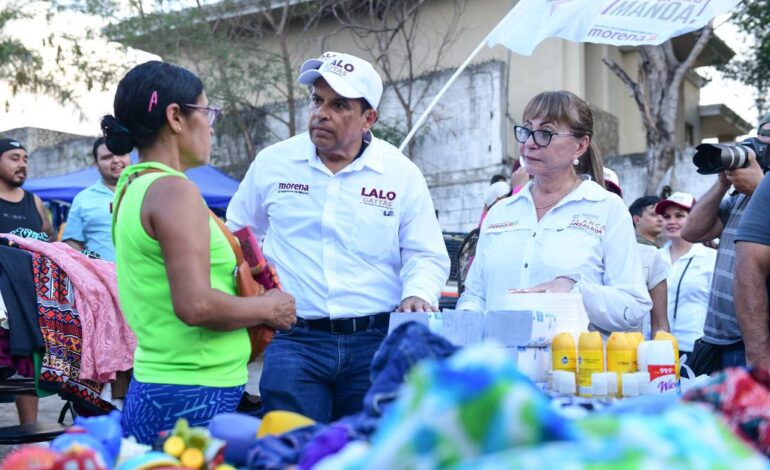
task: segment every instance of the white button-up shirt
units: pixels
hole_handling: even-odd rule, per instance
[[[671,263],[670,242],[659,250],[664,260],[671,268],[667,281],[668,285],[668,318],[672,334],[676,337],[680,351],[691,352],[697,339],[703,336],[705,322],[713,275],[716,261],[717,251],[706,247],[701,244],[694,244],[687,253],[678,258],[676,262]]]
[[[405,297],[416,296],[436,305],[438,296],[448,277],[450,262],[426,182],[417,166],[391,145],[374,137],[361,156],[334,175],[319,158],[307,132],[263,149],[253,162],[227,210],[227,224],[233,231],[248,225],[263,242],[263,251],[268,261],[275,266],[285,290],[295,296],[298,316],[306,319],[354,317],[392,311]]]
[[[518,193],[495,204],[483,223],[475,257],[466,281],[466,288],[458,302],[457,309],[489,311],[510,309],[510,290],[530,287],[564,276],[577,281],[573,291],[581,293],[586,311],[593,326],[606,332],[638,330],[642,320],[650,311],[651,301],[645,284],[630,214],[620,198],[591,181],[584,181],[538,221],[531,193],[531,183]]]

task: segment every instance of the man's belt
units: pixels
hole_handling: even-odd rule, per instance
[[[335,334],[350,334],[361,331],[369,331],[375,328],[388,328],[389,324],[390,313],[380,313],[367,316],[342,319],[333,319],[325,318],[313,320],[303,320],[310,329],[328,331]]]

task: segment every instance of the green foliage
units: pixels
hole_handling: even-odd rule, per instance
[[[184,1],[180,0],[130,0],[131,8],[127,15],[106,28],[108,36],[128,46],[151,52],[191,70],[203,79],[209,100],[222,108],[225,116],[216,132],[243,139],[246,153],[254,156],[256,144],[272,137],[282,138],[296,133],[297,72],[300,61],[306,58],[308,43],[288,38],[289,29],[296,30],[298,24],[307,28],[320,18],[312,2],[249,0]],[[78,0],[82,8],[96,12],[109,10],[109,0]],[[268,136],[272,129],[265,124],[268,118],[285,126],[287,133],[279,130],[276,136]]]
[[[743,0],[734,15],[733,21],[738,27],[739,31],[747,36],[747,43],[741,59],[731,61],[720,69],[727,77],[741,81],[755,90],[755,96],[759,114],[764,114],[770,107],[770,54],[770,0]]]
[[[13,96],[21,92],[26,92],[51,96],[59,102],[76,105],[77,89],[82,86],[88,91],[94,89],[104,90],[113,81],[116,74],[122,72],[121,66],[112,62],[111,58],[97,55],[84,44],[83,38],[96,38],[98,33],[80,25],[77,30],[79,34],[64,32],[50,34],[44,38],[40,48],[33,48],[8,31],[14,21],[27,20],[45,21],[51,19],[57,12],[59,7],[56,2],[35,2],[11,1],[3,3],[0,7],[0,80],[9,84]],[[7,112],[12,97],[5,97],[3,105]]]

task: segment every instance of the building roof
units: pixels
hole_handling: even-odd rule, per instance
[[[702,139],[717,138],[721,141],[733,141],[739,136],[744,135],[751,131],[753,126],[742,118],[725,104],[719,103],[720,104],[703,105],[699,106],[699,113],[702,125]]]

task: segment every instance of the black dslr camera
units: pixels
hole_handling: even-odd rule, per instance
[[[697,146],[693,161],[697,168],[697,173],[706,175],[718,173],[727,170],[732,170],[747,167],[749,163],[748,154],[749,149],[754,150],[757,162],[765,173],[770,169],[768,159],[768,145],[755,138],[749,138],[739,143],[729,144],[701,144]],[[770,137],[770,130],[760,129],[757,134]]]

